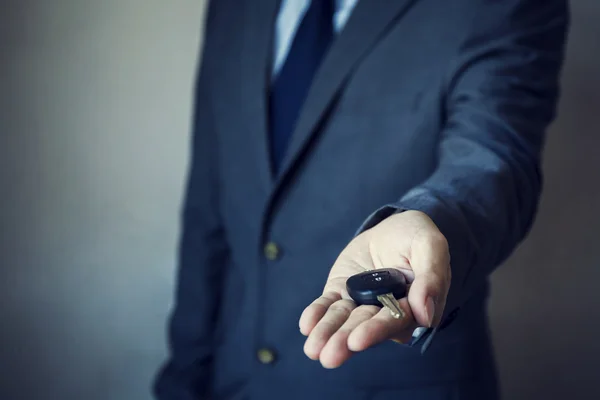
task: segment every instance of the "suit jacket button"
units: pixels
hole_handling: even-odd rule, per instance
[[[275,362],[275,355],[274,351],[267,348],[263,348],[259,350],[258,349],[257,356],[258,360],[263,364],[271,364]]]
[[[270,242],[265,245],[264,250],[264,254],[267,259],[267,260],[274,261],[278,259],[280,255],[280,249],[277,244],[273,243],[274,242]]]

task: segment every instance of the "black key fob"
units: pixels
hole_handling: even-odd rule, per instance
[[[404,298],[407,293],[407,282],[405,277],[398,269],[389,268],[387,269],[381,269],[371,270],[351,276],[346,283],[347,290],[351,298],[359,305],[368,305],[381,306],[378,296],[391,295],[396,299]]]

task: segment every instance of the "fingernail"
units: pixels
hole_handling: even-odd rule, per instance
[[[430,297],[428,297],[426,301],[426,316],[428,324],[428,327],[432,327],[433,323],[433,320],[435,312],[435,305],[434,300]]]

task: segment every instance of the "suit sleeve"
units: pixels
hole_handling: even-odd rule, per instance
[[[219,195],[218,172],[216,156],[218,152],[213,116],[211,109],[210,65],[213,61],[211,53],[211,14],[209,9],[203,54],[195,91],[195,103],[190,164],[182,213],[182,229],[179,246],[175,302],[169,325],[170,357],[158,375],[154,387],[155,396],[161,400],[195,400],[206,398],[210,388],[214,329],[223,268],[227,265],[228,247],[219,212]]]
[[[485,4],[491,8],[482,15],[472,16],[474,28],[464,41],[447,82],[446,123],[439,140],[437,168],[428,179],[408,192],[396,203],[382,207],[368,218],[358,232],[368,229],[390,215],[405,210],[419,210],[430,216],[450,243],[452,281],[441,325],[447,325],[456,314],[459,308],[485,280],[491,272],[509,256],[529,231],[535,216],[542,185],[540,167],[545,131],[554,117],[559,91],[558,84],[563,57],[568,18],[567,3],[563,0],[495,2],[500,11],[494,10],[491,1]]]

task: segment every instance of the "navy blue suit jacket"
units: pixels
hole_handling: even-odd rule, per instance
[[[315,78],[279,174],[270,172],[266,105],[277,0],[213,0],[209,6],[203,54],[197,89],[191,164],[183,213],[176,302],[170,322],[171,355],[156,380],[155,393],[160,400],[233,399],[419,399],[493,399],[497,394],[485,312],[489,274],[508,257],[529,230],[534,218],[542,183],[540,164],[545,132],[555,113],[568,17],[566,0],[361,0],[331,48]],[[303,308],[320,295],[331,265],[354,235],[404,208],[421,210],[431,217],[449,241],[452,261],[452,283],[441,328],[428,351],[388,342],[356,355],[339,369],[326,370],[303,354],[304,337],[299,333],[298,320]],[[266,362],[265,354],[274,355],[272,362]]]

